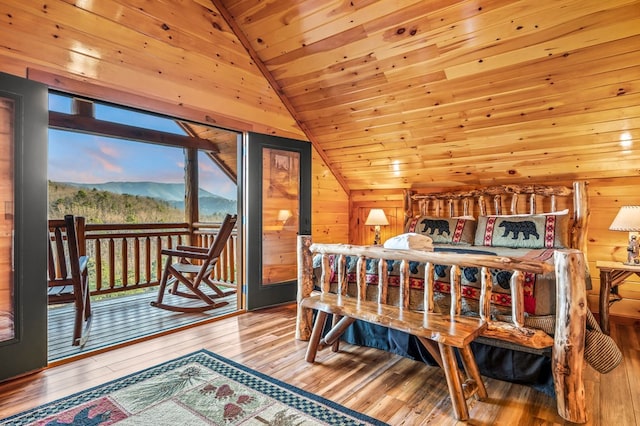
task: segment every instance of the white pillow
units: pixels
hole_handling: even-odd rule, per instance
[[[411,249],[420,250],[433,251],[433,240],[428,236],[416,233],[405,233],[391,238],[385,241],[384,248],[395,249]]]

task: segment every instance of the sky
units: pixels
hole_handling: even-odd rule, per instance
[[[181,148],[136,142],[93,135],[49,129],[48,170],[48,179],[52,181],[84,183],[102,183],[114,181],[128,181],[132,182],[145,181],[168,183],[184,183],[184,154]],[[104,105],[96,104],[95,115],[99,119],[184,135],[185,134],[173,120]],[[199,178],[200,187],[214,194],[230,199],[237,199],[236,185],[203,153],[199,152],[199,162],[200,171]],[[71,99],[63,96],[49,94],[49,110],[71,113]]]

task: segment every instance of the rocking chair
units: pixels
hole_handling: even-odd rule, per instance
[[[194,246],[179,245],[174,249],[162,249],[161,254],[168,256],[159,286],[157,301],[151,302],[152,306],[172,311],[190,313],[197,313],[227,305],[227,301],[216,301],[216,299],[236,293],[237,289],[234,284],[226,283],[215,283],[210,276],[236,224],[237,216],[227,214],[210,248],[205,248]],[[180,296],[191,299],[200,299],[205,305],[189,306],[172,305],[164,302],[167,286],[171,295]],[[207,294],[201,288],[202,283],[206,284],[209,288],[213,290],[214,294]],[[233,287],[233,290],[224,291],[218,286]],[[180,283],[184,286],[185,290],[179,289]],[[178,258],[178,262],[173,262],[174,257]],[[193,264],[194,260],[201,261]]]
[[[88,256],[85,255],[84,231],[85,217],[75,217],[71,215],[67,215],[62,219],[49,220],[48,275],[48,305],[71,303],[75,304],[75,316],[73,332],[72,345],[83,347],[88,339],[91,327],[92,317],[90,298],[90,291],[88,286],[87,273]]]

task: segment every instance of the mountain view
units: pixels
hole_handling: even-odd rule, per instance
[[[55,182],[49,181],[49,217],[62,217],[66,214],[84,215],[89,221],[105,223],[137,223],[180,222],[184,221],[184,184],[176,184],[152,182],[109,182],[98,184],[91,184],[68,182]],[[227,213],[236,213],[237,202],[200,189],[199,194],[200,221],[217,221]]]

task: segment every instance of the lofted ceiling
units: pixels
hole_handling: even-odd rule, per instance
[[[600,0],[549,1],[361,0],[307,1],[214,0],[223,16],[254,57],[303,130],[348,190],[417,187],[452,187],[494,183],[582,179],[638,175],[640,132],[640,1]]]
[[[640,176],[640,0],[207,0],[1,0],[0,7],[0,71],[26,76],[59,90],[172,115],[179,118],[223,128],[310,140],[347,193],[355,190],[464,187],[489,184]],[[234,165],[232,158],[224,160],[223,140],[235,145],[235,134],[220,138],[203,127],[192,125],[193,133],[216,142],[223,162]]]

